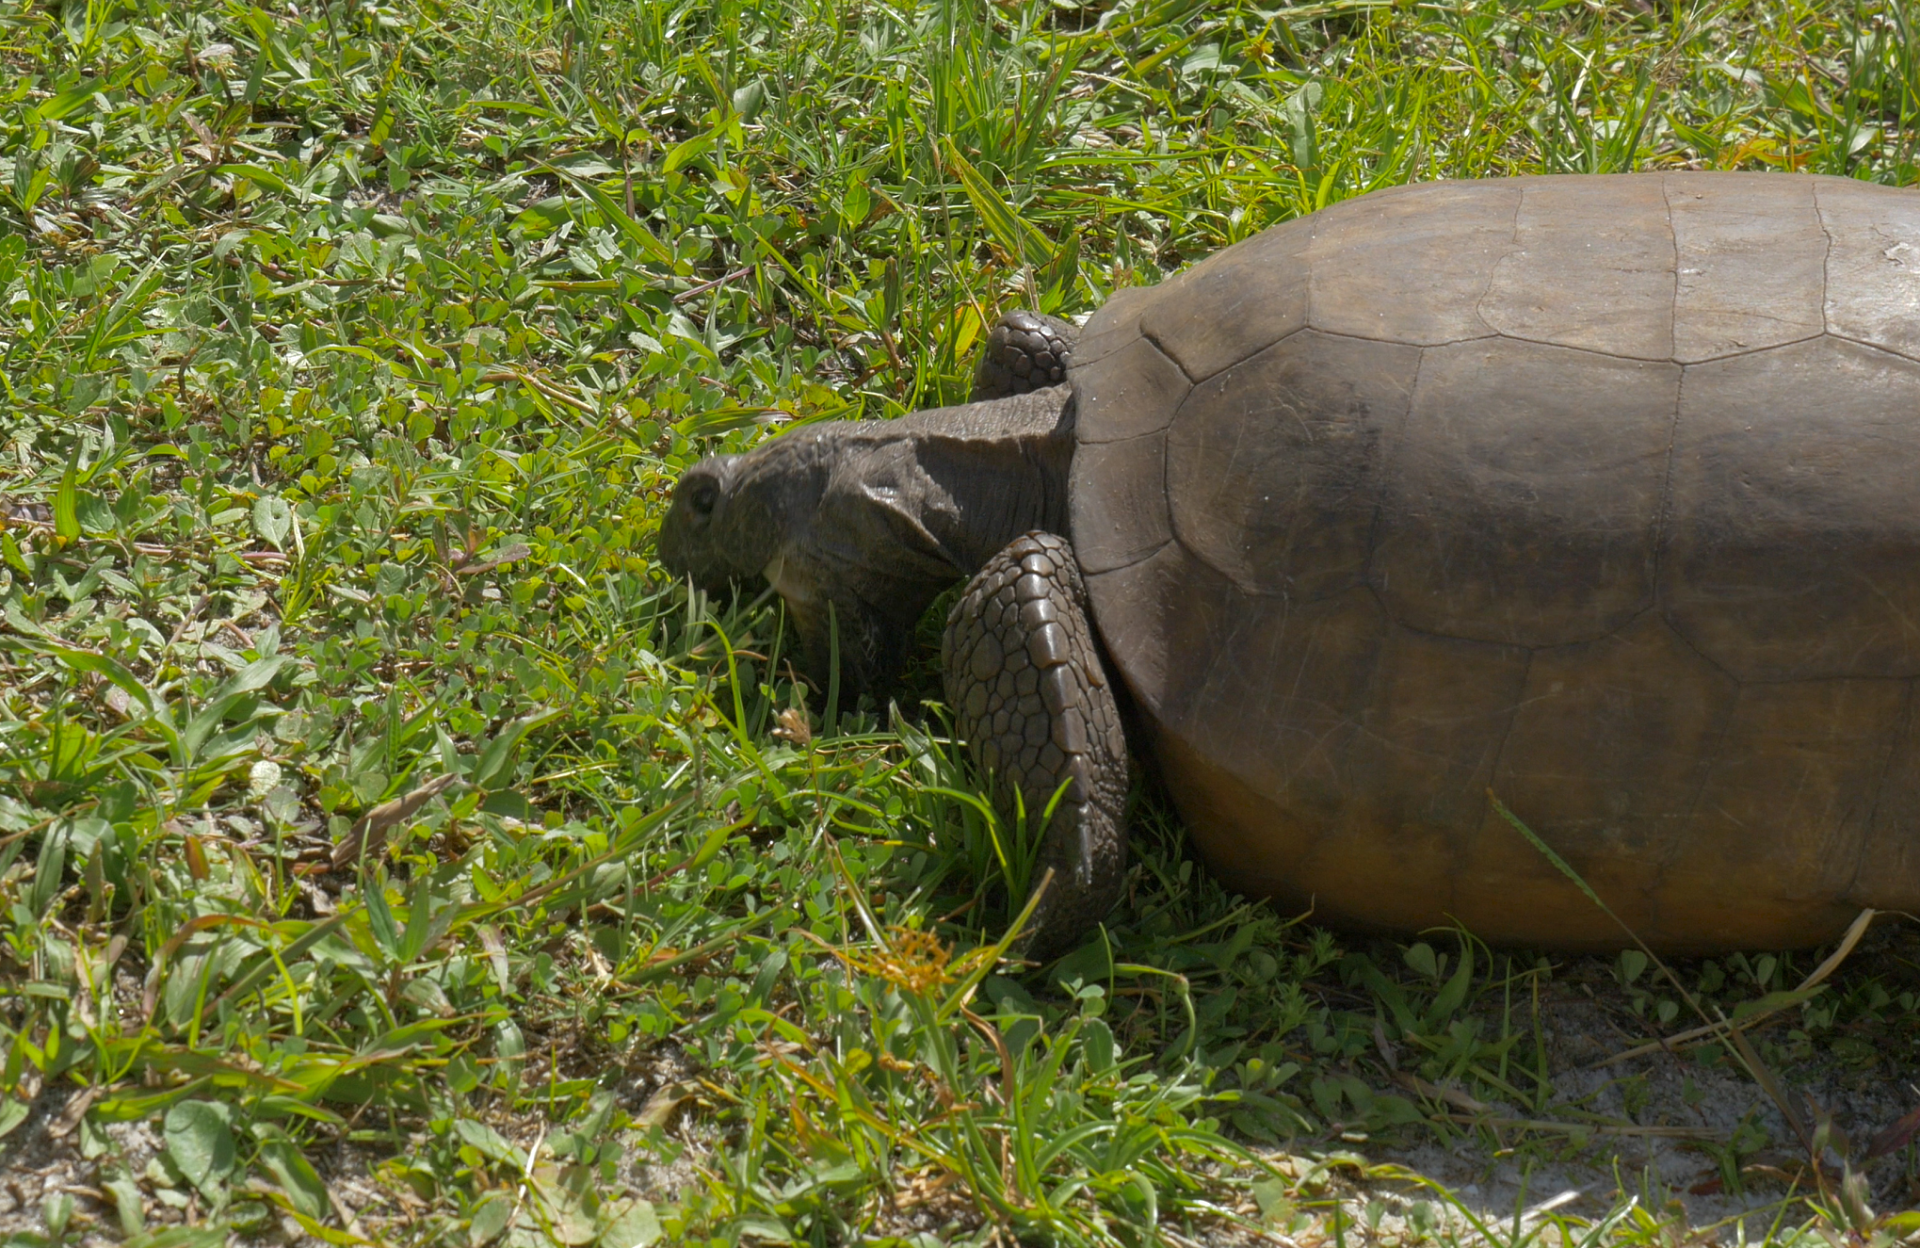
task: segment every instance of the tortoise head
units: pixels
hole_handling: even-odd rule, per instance
[[[731,584],[749,582],[763,574],[789,544],[803,536],[825,488],[829,469],[817,443],[804,439],[774,439],[745,454],[708,457],[683,472],[658,536],[661,563],[677,578],[690,578],[699,588],[718,595]]]
[[[942,562],[930,587],[924,569],[914,568],[917,523],[901,523],[901,509],[918,507],[920,499],[910,485],[903,500],[866,458],[877,447],[906,448],[914,441],[905,424],[823,424],[770,440],[744,454],[710,457],[685,470],[658,535],[660,560],[668,571],[713,594],[764,577],[781,595],[800,634],[808,673],[825,689],[837,665],[844,693],[880,692],[897,672],[907,631],[920,610],[955,573]],[[912,464],[911,454],[893,457]]]

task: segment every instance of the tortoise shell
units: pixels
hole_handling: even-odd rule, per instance
[[[1456,921],[1492,941],[1618,947],[1625,934],[1495,810],[1491,792],[1558,852],[1641,938],[1672,951],[1811,944],[1834,937],[1864,907],[1920,909],[1920,194],[1831,177],[1689,172],[1434,183],[1373,193],[1267,230],[1150,289],[1120,292],[1091,319],[1072,359],[1077,413],[1070,528],[1100,634],[1149,734],[1147,745],[1208,864],[1230,885],[1347,925],[1405,930]]]

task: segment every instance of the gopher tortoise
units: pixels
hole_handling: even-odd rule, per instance
[[[1344,927],[1402,932],[1456,922],[1488,940],[1569,949],[1620,947],[1625,926],[1660,951],[1803,946],[1834,938],[1863,907],[1920,910],[1920,193],[1823,176],[1679,172],[1433,183],[1380,191],[1271,228],[1152,288],[1117,291],[1083,328],[1021,313],[995,329],[975,403],[879,422],[804,425],[743,455],[706,460],[683,475],[660,535],[665,566],[708,587],[763,575],[786,600],[817,670],[836,629],[843,682],[877,691],[896,673],[915,620],[945,587],[968,576],[943,647],[948,699],[978,762],[1032,812],[1060,793],[1041,852],[1057,876],[1036,917],[1035,949],[1064,949],[1104,915],[1123,883],[1126,750],[1119,705],[1218,879]],[[1607,901],[1617,925],[1500,815],[1497,797]],[[992,397],[1060,374],[1066,384]]]

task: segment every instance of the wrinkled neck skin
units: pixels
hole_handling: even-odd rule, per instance
[[[1064,386],[1007,399],[916,413],[888,422],[843,422],[800,429],[741,458],[768,457],[765,465],[741,463],[743,475],[781,481],[781,516],[764,531],[774,538],[761,571],[783,598],[800,629],[811,674],[826,687],[836,658],[843,690],[880,693],[897,678],[915,624],[935,597],[955,582],[972,575],[1009,541],[1035,528],[1065,534],[1067,485],[1073,445],[1071,391]]]

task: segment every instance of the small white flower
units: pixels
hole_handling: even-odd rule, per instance
[[[250,769],[248,789],[250,798],[260,800],[280,784],[282,777],[282,770],[279,764],[270,760],[263,759],[254,763]]]

